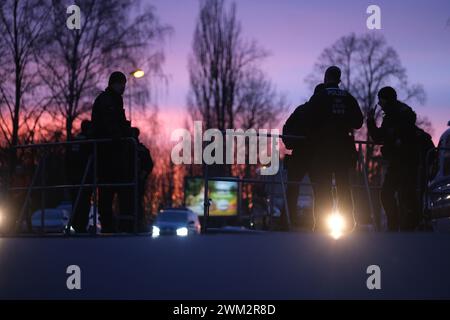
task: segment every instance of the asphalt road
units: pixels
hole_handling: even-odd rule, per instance
[[[0,299],[175,299],[329,299],[360,298],[365,299],[450,298],[450,234],[429,233],[407,234],[366,233],[354,234],[336,241],[327,236],[307,233],[256,233],[252,234],[213,234],[187,238],[163,237],[156,239],[145,237],[53,238],[0,238]],[[81,290],[68,290],[66,285],[68,265],[78,265],[81,270]],[[381,272],[381,290],[368,290],[366,283],[369,276],[366,272],[369,265],[379,265]]]

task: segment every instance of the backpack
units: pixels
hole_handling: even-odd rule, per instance
[[[416,126],[415,130],[416,132],[416,141],[418,148],[419,154],[419,158],[421,169],[421,175],[425,175],[427,172],[431,173],[434,164],[436,159],[436,152],[430,151],[435,149],[435,146],[430,135],[422,129]]]
[[[283,136],[282,141],[288,150],[291,150],[299,148],[304,144],[304,140],[296,139],[292,138],[284,137],[285,135],[300,136],[305,136],[306,134],[304,114],[304,108],[306,104],[304,104],[297,107],[287,120],[284,125],[282,131]]]

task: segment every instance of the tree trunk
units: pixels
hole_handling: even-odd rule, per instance
[[[73,120],[73,118],[69,116],[66,119],[66,139],[67,141],[71,141],[72,139]]]

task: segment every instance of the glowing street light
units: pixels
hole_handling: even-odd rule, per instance
[[[145,72],[142,69],[138,68],[129,74],[133,77],[131,78],[138,79],[142,78],[145,76]],[[131,87],[130,85],[129,102],[129,115],[130,123],[132,120],[132,98]]]
[[[141,78],[145,76],[145,72],[141,69],[137,69],[131,73],[132,76],[137,79]]]

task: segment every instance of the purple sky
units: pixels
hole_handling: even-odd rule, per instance
[[[380,32],[384,34],[389,44],[395,48],[408,72],[410,83],[423,83],[428,99],[424,106],[412,106],[418,114],[428,116],[432,122],[435,130],[435,140],[446,127],[447,122],[450,118],[450,0],[377,0],[373,1],[351,0],[330,1],[326,0],[311,1],[289,0],[237,0],[237,15],[242,24],[244,38],[254,39],[271,54],[262,65],[263,70],[267,73],[280,91],[286,94],[292,110],[310,96],[310,90],[304,79],[310,73],[317,58],[324,48],[334,43],[339,37],[351,33]],[[180,114],[184,113],[189,83],[187,68],[187,58],[190,52],[194,28],[199,6],[197,0],[147,0],[155,6],[162,21],[171,25],[175,30],[166,47],[166,62],[164,68],[170,78],[168,92],[159,102],[161,107],[162,117],[169,130],[182,125]],[[366,26],[367,15],[366,10],[371,3],[381,6],[382,22],[382,31],[369,31]]]

